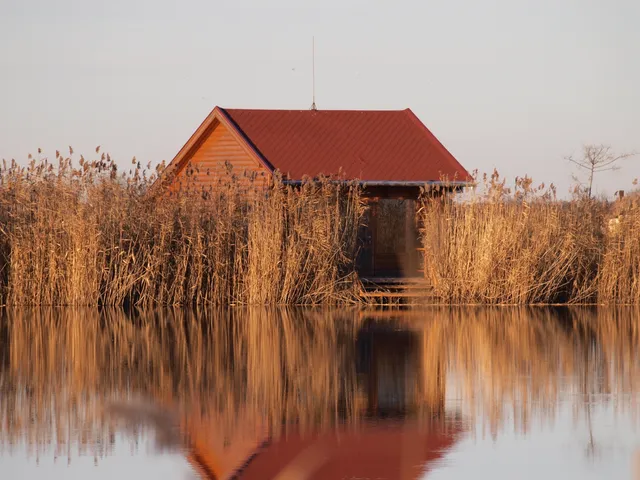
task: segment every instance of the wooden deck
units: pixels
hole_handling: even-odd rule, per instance
[[[427,281],[421,277],[365,277],[361,279],[363,285],[363,289],[360,296],[369,304],[384,306],[395,306],[416,305],[433,303],[432,289]]]

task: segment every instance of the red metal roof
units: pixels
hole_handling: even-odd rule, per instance
[[[396,111],[282,110],[220,109],[258,154],[269,164],[292,180],[300,180],[304,176],[334,175],[342,171],[347,178],[368,181],[424,182],[441,180],[443,176],[450,180],[465,181],[471,180],[469,174],[453,156],[415,115],[410,109]]]

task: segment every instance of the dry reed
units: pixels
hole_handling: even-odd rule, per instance
[[[354,263],[357,231],[363,214],[360,190],[356,185],[337,185],[325,179],[304,181],[301,187],[286,186],[277,177],[270,188],[265,189],[244,178],[238,179],[230,170],[220,178],[217,185],[204,191],[188,174],[182,190],[159,192],[150,188],[158,176],[134,160],[131,171],[119,175],[116,165],[107,154],[90,162],[81,157],[77,163],[57,152],[55,165],[45,158],[33,159],[27,168],[6,161],[0,169],[0,305],[139,305],[304,304],[336,304],[356,301],[359,286]]]
[[[526,304],[585,303],[636,304],[640,302],[640,220],[637,197],[613,204],[581,196],[567,201],[556,200],[554,187],[534,186],[529,178],[518,178],[513,191],[505,186],[505,181],[496,172],[479,183],[478,193],[473,192],[457,199],[425,192],[420,211],[422,245],[424,249],[424,274],[433,287],[433,294],[437,302],[453,304]],[[621,216],[613,218],[618,209]]]
[[[5,162],[0,169],[0,305],[140,305],[298,305],[362,303],[356,270],[357,238],[364,211],[361,188],[354,183],[337,184],[324,179],[303,182],[299,187],[285,185],[277,176],[269,188],[249,177],[238,178],[229,167],[214,186],[202,189],[196,167],[188,166],[181,190],[150,191],[158,175],[134,160],[130,171],[121,174],[108,154],[90,162],[82,157],[76,163],[57,152],[54,165],[47,158],[31,159],[28,167]],[[418,208],[424,273],[432,288],[433,302],[449,304],[638,304],[640,300],[640,208],[637,194],[613,203],[582,197],[560,202],[553,187],[534,187],[530,178],[518,178],[512,193],[496,172],[479,183],[484,191],[456,199],[439,191],[427,190]],[[406,271],[414,270],[412,255],[404,259]]]
[[[640,194],[635,194],[624,198],[615,204],[613,211],[613,215],[607,226],[602,258],[597,279],[598,295],[600,302],[610,302],[636,304],[640,302]]]

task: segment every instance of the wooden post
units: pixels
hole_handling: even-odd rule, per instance
[[[376,247],[377,243],[378,205],[378,198],[372,198],[371,204],[370,217],[371,239],[371,269],[373,276],[376,276]]]

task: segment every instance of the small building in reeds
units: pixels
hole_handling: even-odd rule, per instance
[[[197,129],[171,162],[161,180],[172,189],[188,183],[208,187],[230,172],[241,182],[267,186],[276,172],[286,184],[299,184],[307,178],[331,177],[339,181],[360,183],[368,206],[365,215],[366,225],[360,233],[360,251],[357,264],[361,275],[371,277],[413,275],[418,268],[417,231],[415,208],[422,187],[438,185],[440,191],[452,191],[469,184],[472,177],[410,109],[391,111],[301,110],[267,110],[227,109],[216,107]]]

